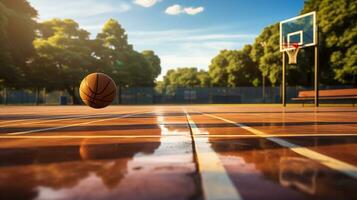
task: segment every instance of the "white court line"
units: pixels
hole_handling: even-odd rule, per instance
[[[58,117],[54,117],[50,118],[51,117],[45,118],[34,118],[23,120],[20,121],[27,121],[24,123],[19,123],[13,124],[16,122],[9,122],[9,124],[1,125],[0,124],[0,128],[5,127],[10,127],[16,125],[16,126],[21,125],[37,124],[42,123],[52,122],[68,120],[75,119],[82,119],[94,117],[98,116],[102,116],[99,114],[95,114],[97,115],[70,115]],[[32,121],[34,120],[40,120],[38,121]],[[111,114],[106,114],[109,115]],[[106,115],[101,115],[104,116]],[[43,120],[45,121],[40,121]]]
[[[196,152],[197,160],[199,171],[201,178],[202,188],[204,195],[205,200],[242,200],[241,196],[233,184],[226,171],[218,156],[215,152],[210,146],[208,142],[207,133],[205,137],[197,137],[197,135],[202,135],[202,134],[188,113],[185,110],[186,117],[192,132],[193,140]]]
[[[286,147],[298,154],[308,158],[312,160],[316,161],[321,164],[342,173],[350,177],[357,179],[357,167],[353,165],[339,160],[317,152],[293,143],[287,141],[283,139],[274,137],[264,137],[269,134],[267,134],[262,131],[256,129],[227,119],[217,116],[200,112],[198,113],[214,118],[233,124],[254,134],[265,138],[284,147]]]
[[[93,114],[89,115],[88,114],[72,115],[55,116],[51,117],[45,117],[41,118],[41,117],[36,118],[32,118],[17,120],[8,120],[0,122],[0,124],[6,124],[4,125],[0,125],[0,129],[2,127],[6,127],[13,126],[15,122],[16,124],[14,125],[23,125],[34,124],[50,122],[66,120],[71,119],[78,119],[94,117],[99,116],[107,116],[112,114],[98,113],[97,114]],[[25,121],[25,123],[21,123],[17,124],[17,122],[22,122]],[[46,120],[44,121],[33,121],[35,120]]]
[[[60,119],[69,119],[68,117],[86,116],[88,116],[89,115],[82,114],[80,115],[65,115],[61,116],[45,117],[30,118],[24,119],[14,120],[10,120],[0,121],[0,124],[6,124],[4,125],[0,125],[0,127],[3,127],[12,126],[14,123],[21,122],[25,121],[25,123],[21,123],[22,125],[27,124],[36,123],[38,122],[32,122],[30,121],[37,120],[43,120]],[[96,114],[94,115],[98,115],[100,114]],[[18,125],[20,124],[15,124]]]
[[[48,135],[44,136],[38,135],[33,136],[23,135],[7,135],[1,136],[0,134],[0,139],[65,139],[88,138],[99,138],[97,139],[104,138],[157,138],[168,137],[187,136],[187,134],[172,134],[168,135],[58,135]],[[349,136],[356,136],[357,138],[357,134],[310,134],[312,135],[306,134],[268,134],[260,136],[256,135],[232,134],[227,135],[223,135],[209,134],[209,137],[212,138],[253,138],[262,137],[266,138],[273,137],[310,137],[308,136],[314,137],[318,136],[319,137],[344,136],[342,137]],[[207,137],[207,134],[197,134],[194,136],[199,137]]]
[[[60,117],[45,117],[43,118],[39,117],[37,118],[32,118],[24,119],[14,120],[10,120],[0,121],[0,124],[13,124],[13,123],[26,121],[33,120],[37,120],[46,119],[44,120],[52,119],[56,119]],[[65,115],[64,117],[66,117]]]
[[[131,114],[127,114],[122,116],[109,118],[97,120],[90,121],[88,122],[84,122],[80,123],[72,124],[61,126],[46,128],[37,129],[26,131],[17,132],[7,133],[3,135],[21,135],[31,133],[48,131],[53,130],[63,129],[66,128],[73,127],[77,126],[90,124],[100,122],[112,120],[116,119],[125,118],[131,116],[146,113],[148,112],[135,112]],[[114,115],[113,113],[112,115]]]

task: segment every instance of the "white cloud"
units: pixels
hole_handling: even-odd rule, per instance
[[[180,4],[176,4],[169,7],[165,10],[165,13],[171,15],[178,15],[182,13],[184,13],[190,15],[195,15],[204,11],[204,7],[200,6],[200,7],[193,8],[195,7],[185,7],[185,8],[179,5]]]
[[[181,13],[182,11],[182,9],[180,5],[176,4],[174,5],[173,5],[169,7],[165,10],[165,13],[171,15],[177,15]]]
[[[184,12],[190,15],[195,15],[204,11],[204,7],[200,6],[202,7],[193,8],[193,7],[184,8]]]
[[[160,1],[162,0],[134,0],[134,3],[143,7],[149,7],[153,6]]]

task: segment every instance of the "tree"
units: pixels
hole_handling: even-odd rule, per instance
[[[226,56],[225,55],[228,51],[226,50],[222,50],[218,55],[211,60],[211,63],[209,67],[209,73],[211,80],[212,85],[215,86],[219,86],[224,87],[228,85],[228,81],[227,83],[228,78],[228,74],[227,69],[226,69],[229,63]]]
[[[37,15],[37,11],[25,0],[1,0],[0,3],[0,64],[0,82],[8,86],[15,86],[19,87],[25,85],[20,83],[23,78],[23,69],[26,65],[26,61],[34,54],[34,49],[32,43],[35,36],[35,28],[36,24],[35,19]]]
[[[320,58],[320,66],[322,73],[322,81],[327,84],[331,74],[335,77],[332,77],[342,83],[357,85],[357,5],[357,1],[353,0],[307,0],[301,13],[305,13],[313,11],[317,11],[317,22],[319,29],[319,38]]]
[[[103,46],[113,50],[117,52],[118,53],[125,51],[132,50],[132,45],[129,45],[127,39],[127,35],[125,30],[119,23],[119,22],[113,19],[109,19],[104,25],[100,33],[98,33],[96,38],[99,40],[103,41]]]
[[[146,50],[142,52],[141,53],[148,62],[149,63],[152,70],[152,78],[154,79],[161,74],[161,62],[160,58],[156,55],[154,51],[150,50]]]
[[[201,70],[197,73],[197,77],[199,80],[201,88],[202,87],[209,87],[211,84],[211,79],[208,72],[203,70]]]
[[[114,19],[109,19],[104,25],[101,32],[97,36],[94,42],[94,54],[97,59],[97,62],[101,64],[107,73],[110,74],[115,81],[120,87],[125,86],[153,86],[155,78],[161,73],[160,58],[152,51],[148,50],[141,53],[138,52],[133,49],[132,45],[128,44],[126,32],[124,28]]]
[[[341,83],[348,84],[357,84],[357,58],[356,53],[357,47],[357,30],[356,26],[357,16],[357,1],[351,0],[307,0],[301,13],[302,14],[313,11],[317,11],[317,23],[319,30],[319,63],[321,83],[328,85]],[[263,76],[268,77],[272,85],[278,84],[281,78],[281,54],[279,51],[279,28],[278,23],[265,28],[259,36],[255,40],[251,54],[253,61],[257,62],[260,70]],[[312,48],[301,49],[298,55],[299,60],[297,65],[287,65],[287,83],[291,85],[293,84],[300,85],[312,85],[313,77],[313,65],[314,53]]]
[[[256,63],[252,60],[250,56],[252,48],[252,45],[247,45],[241,50],[224,50],[219,53],[212,61],[209,67],[209,73],[212,80],[212,84],[215,86],[229,87],[246,86],[250,86],[255,84],[252,83],[255,83],[259,73]]]
[[[274,24],[276,25],[269,26],[263,29],[262,33],[256,38],[252,46],[251,55],[252,60],[257,63],[263,77],[267,77],[273,86],[279,83],[281,75],[281,65],[282,67],[281,58],[281,54],[279,50],[279,28],[278,24]]]
[[[184,67],[182,68],[172,69],[168,71],[164,77],[163,84],[166,87],[176,88],[177,87],[191,87],[208,86],[210,81],[209,82],[208,73],[203,70],[198,71],[197,68],[193,67]]]
[[[277,24],[266,27],[262,32],[255,40],[252,46],[251,57],[257,64],[262,76],[265,78],[267,77],[270,83],[274,86],[280,83],[281,79],[282,67],[282,54],[280,51],[279,36],[280,38],[279,25]],[[287,83],[289,85],[311,85],[312,81],[313,49],[301,49],[298,55],[298,60],[299,60],[297,65],[286,65],[287,71],[286,70]],[[286,59],[288,59],[285,52]]]
[[[41,74],[42,73],[46,73],[46,78],[48,85],[53,86],[54,89],[65,89],[72,97],[75,104],[79,103],[79,102],[75,95],[76,89],[79,85],[80,81],[92,70],[90,69],[93,58],[91,54],[89,35],[87,31],[80,29],[78,24],[74,21],[70,19],[66,19],[62,20],[58,19],[51,19],[53,20],[46,21],[39,24],[39,37],[34,42],[37,54],[30,66],[41,67],[40,69],[33,69]],[[33,73],[30,75],[35,77]]]

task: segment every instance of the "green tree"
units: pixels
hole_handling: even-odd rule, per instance
[[[263,77],[268,79],[267,86],[269,83],[274,86],[279,85],[281,80],[282,58],[282,54],[280,51],[279,36],[280,38],[279,24],[275,24],[267,27],[263,29],[262,33],[256,38],[252,46],[251,55],[252,60],[257,63],[259,69]],[[311,85],[312,81],[313,49],[301,49],[298,55],[298,60],[299,60],[297,65],[287,65],[287,73],[286,71],[287,83],[289,85]],[[286,59],[289,58],[285,52]]]
[[[215,86],[227,87],[247,86],[256,85],[257,79],[259,72],[258,68],[255,62],[251,59],[250,55],[252,50],[252,45],[247,45],[241,50],[224,50],[219,53],[212,61],[209,67],[209,74],[212,80],[212,85]]]
[[[281,58],[282,56],[279,50],[279,28],[278,24],[274,24],[276,25],[269,26],[263,29],[262,33],[256,38],[252,46],[251,55],[252,60],[257,63],[259,69],[263,77],[267,77],[269,81],[272,85],[280,84],[281,70]]]
[[[0,83],[9,86],[15,86],[19,87],[25,85],[23,81],[24,74],[23,70],[26,65],[26,61],[34,54],[34,49],[32,43],[35,36],[35,28],[36,24],[35,19],[37,16],[37,11],[25,0],[1,0],[0,3],[0,70]]]
[[[70,19],[66,19],[62,20],[58,19],[51,19],[53,20],[46,21],[39,24],[39,37],[34,42],[37,54],[30,66],[35,66],[34,71],[39,72],[39,75],[46,73],[47,84],[55,89],[65,89],[72,97],[75,104],[80,103],[76,97],[75,94],[80,82],[91,70],[92,62],[93,58],[91,54],[92,52],[90,46],[89,33],[82,29],[80,29],[78,24],[74,21]],[[36,77],[32,72],[31,77]],[[39,70],[38,67],[42,67]]]
[[[321,83],[328,85],[341,83],[348,84],[356,84],[357,74],[357,43],[357,30],[356,26],[357,16],[357,1],[353,0],[306,0],[301,14],[313,11],[317,11],[317,23],[319,30],[319,63]],[[253,61],[257,62],[260,70],[263,76],[268,77],[272,85],[279,84],[281,77],[281,54],[279,51],[279,26],[277,24],[266,27],[253,43],[253,47],[251,55]],[[301,49],[298,55],[298,65],[287,65],[287,81],[289,85],[312,85],[313,79],[313,65],[314,53],[312,48]]]
[[[228,81],[228,76],[227,67],[229,63],[226,56],[225,55],[227,54],[227,50],[222,50],[218,55],[211,60],[211,63],[209,67],[209,73],[211,80],[212,85],[215,86],[219,86],[224,87],[228,85],[227,79]]]
[[[208,73],[203,70],[198,71],[197,68],[193,67],[184,67],[182,68],[172,69],[167,71],[166,75],[164,76],[163,85],[166,87],[170,87],[174,88],[179,87],[193,87],[208,86],[210,81],[209,80]]]
[[[201,88],[202,87],[209,87],[211,84],[211,79],[208,72],[204,70],[200,70],[199,72],[198,70],[197,77],[199,80]]]
[[[322,73],[322,81],[328,84],[332,73],[335,79],[342,83],[357,85],[357,27],[357,1],[353,0],[307,0],[301,13],[305,13],[313,11],[317,11],[317,22],[319,29],[320,66]]]
[[[94,47],[93,49],[94,55],[97,59],[98,64],[102,65],[104,70],[111,76],[120,87],[133,86],[153,86],[155,79],[161,72],[160,59],[154,52],[149,50],[141,53],[138,52],[133,49],[132,45],[128,44],[126,30],[115,20],[110,18],[104,25],[101,32],[97,36],[94,42]]]
[[[142,52],[141,53],[148,62],[149,63],[152,70],[152,78],[154,79],[161,74],[161,62],[160,58],[156,55],[154,51],[150,50],[146,50]]]
[[[113,19],[109,19],[104,25],[100,33],[98,33],[96,38],[99,40],[103,41],[103,46],[113,50],[117,52],[118,53],[125,51],[132,50],[132,45],[129,45],[127,39],[128,38],[125,30],[119,23],[119,22]]]

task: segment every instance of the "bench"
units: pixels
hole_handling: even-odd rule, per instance
[[[342,100],[348,99],[353,100],[353,106],[355,106],[355,101],[357,98],[357,88],[353,88],[351,89],[335,89],[323,90],[319,90],[319,100]],[[292,99],[292,100],[299,101],[303,101],[303,107],[305,101],[313,101],[315,97],[315,92],[314,90],[310,90],[308,91],[299,91],[298,96],[299,97],[293,98]]]

